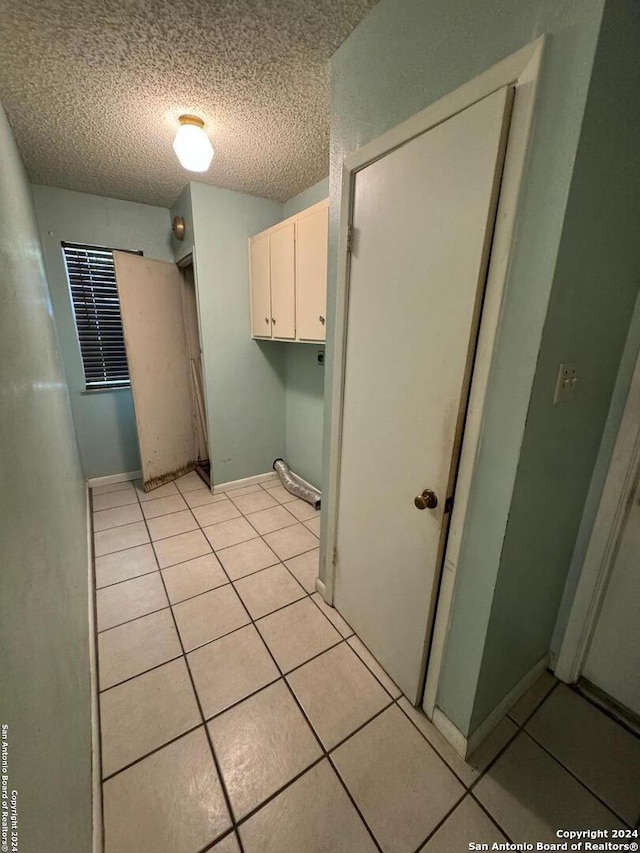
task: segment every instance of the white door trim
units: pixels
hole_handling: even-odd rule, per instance
[[[323,594],[328,603],[333,604],[335,576],[335,560],[344,394],[348,296],[350,263],[347,246],[356,173],[396,148],[444,121],[505,86],[514,86],[515,94],[485,296],[458,475],[455,505],[451,521],[445,563],[454,573],[465,519],[467,499],[477,453],[484,402],[494,344],[498,328],[503,291],[508,268],[521,180],[524,173],[533,118],[534,105],[545,38],[541,38],[508,57],[485,72],[345,158],[342,169],[341,199],[336,300],[330,453],[326,522],[326,571]],[[442,584],[437,606],[425,691],[425,711],[432,716],[453,592],[453,583]]]
[[[623,530],[628,505],[633,496],[640,460],[640,354],[636,363],[610,464],[581,572],[576,589],[554,672],[559,679],[568,683],[576,682],[581,674],[600,610],[601,605],[614,564],[619,539]]]

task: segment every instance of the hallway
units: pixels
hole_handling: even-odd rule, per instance
[[[558,829],[637,829],[640,814],[640,741],[579,695],[545,673],[488,738],[468,763],[462,760],[424,716],[411,707],[335,610],[328,607],[314,590],[318,564],[319,513],[284,490],[275,479],[213,496],[194,473],[146,494],[129,482],[95,488],[92,492],[94,529],[105,845],[106,853],[178,853],[254,851],[423,851],[447,853],[468,850],[469,843],[561,841]]]

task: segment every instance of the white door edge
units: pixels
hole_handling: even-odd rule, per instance
[[[347,315],[350,260],[348,249],[348,233],[352,212],[352,200],[356,173],[380,157],[505,86],[514,85],[515,94],[486,289],[461,454],[455,505],[452,516],[445,562],[452,566],[454,579],[458,550],[465,519],[467,500],[479,441],[483,407],[509,262],[520,187],[525,168],[533,118],[535,100],[544,46],[544,36],[508,57],[471,81],[360,149],[343,162],[342,177],[336,303],[330,451],[324,537],[325,571],[323,595],[328,604],[333,604],[335,580],[335,561],[327,556],[335,553],[337,528],[347,329]],[[424,709],[428,716],[433,716],[447,627],[449,622],[453,593],[453,583],[438,595],[435,621],[426,679]]]
[[[640,355],[638,355],[618,433],[585,557],[573,600],[554,672],[559,679],[567,683],[575,683],[581,675],[591,638],[594,632],[601,605],[614,564],[619,539],[622,533],[626,516],[626,509],[632,496],[640,463]]]

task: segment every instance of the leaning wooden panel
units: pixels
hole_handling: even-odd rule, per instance
[[[176,265],[121,252],[113,252],[140,451],[144,490],[149,491],[193,469],[196,461],[196,452],[190,391],[189,363],[184,330],[180,274]]]

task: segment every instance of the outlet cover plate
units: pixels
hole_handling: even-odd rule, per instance
[[[575,392],[578,380],[577,369],[574,364],[565,363],[561,363],[559,367],[554,396],[554,404],[570,401],[575,396]]]

